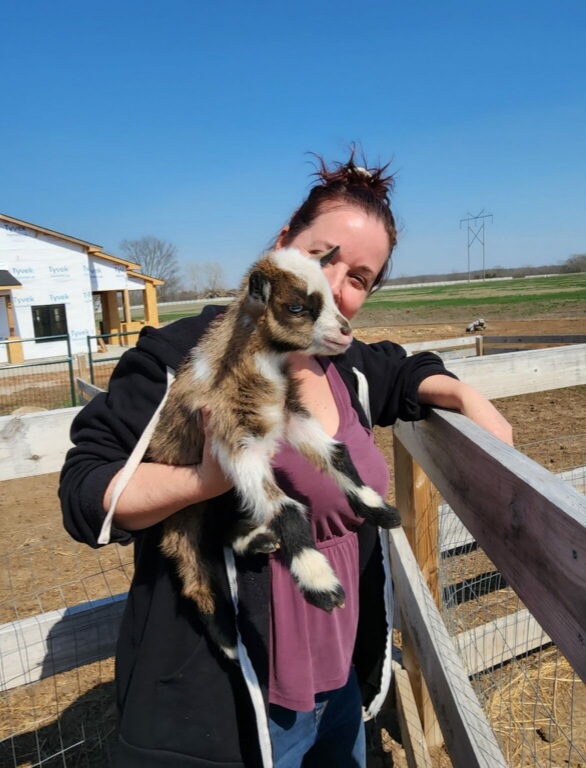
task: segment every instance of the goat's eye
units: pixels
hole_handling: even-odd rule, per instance
[[[292,305],[288,307],[288,309],[292,314],[296,315],[300,314],[303,310],[304,309],[303,305]]]

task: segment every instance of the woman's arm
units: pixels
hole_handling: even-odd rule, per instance
[[[154,463],[140,463],[120,497],[114,517],[114,523],[118,528],[129,531],[141,530],[162,521],[171,515],[187,506],[213,498],[227,492],[233,484],[225,477],[217,461],[211,454],[208,448],[210,441],[206,439],[201,463],[197,465],[181,466],[173,466]],[[109,509],[112,495],[120,470],[111,481],[104,496],[104,513]]]
[[[456,379],[442,375],[433,375],[424,379],[419,386],[418,394],[420,402],[450,409],[455,410],[465,415],[500,439],[509,445],[513,445],[513,438],[512,427],[487,398],[474,388]]]
[[[193,322],[184,328],[186,321],[178,321],[173,332],[152,331],[144,335],[136,346],[123,355],[111,378],[108,393],[100,393],[77,415],[72,424],[71,439],[73,446],[69,451],[61,473],[59,492],[65,528],[74,539],[94,547],[100,546],[98,541],[114,486],[113,480],[123,467],[164,395],[168,384],[166,364],[160,357],[180,357],[185,335],[191,341],[201,329]],[[226,486],[213,470],[209,472],[207,457],[203,457],[206,466],[180,468],[141,466],[120,499],[119,513],[111,530],[111,541],[126,544],[132,540],[131,532],[165,518],[183,506],[222,493]]]

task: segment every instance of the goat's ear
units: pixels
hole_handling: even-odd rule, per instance
[[[323,268],[327,265],[338,252],[341,246],[337,245],[330,249],[320,256],[320,264]]]
[[[268,302],[271,291],[271,285],[267,276],[261,270],[255,270],[250,274],[249,281],[249,297],[256,302],[259,302],[265,306]]]

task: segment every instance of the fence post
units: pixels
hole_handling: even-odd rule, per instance
[[[66,338],[67,349],[69,377],[70,383],[71,403],[72,407],[76,406],[77,404],[75,388],[75,380],[73,368],[73,359],[71,346],[70,335],[67,333]]]
[[[425,474],[395,434],[393,443],[394,455],[396,504],[401,514],[403,527],[421,571],[436,603],[440,608],[439,573],[439,519],[437,497],[435,489]],[[407,632],[403,631],[403,665],[409,674],[426,741],[429,746],[438,746],[444,743],[443,738],[431,699],[416,656],[414,647]],[[407,624],[402,621],[402,628]]]
[[[482,335],[477,335],[476,338],[476,355],[479,356],[483,356],[484,352],[484,344],[483,342],[484,340]]]
[[[91,347],[91,342],[94,337],[88,335],[86,338],[88,349],[88,358],[90,378],[90,382],[95,385],[94,376],[93,355]]]
[[[77,372],[77,376],[83,380],[87,380],[88,374],[88,370],[87,357],[85,353],[80,353],[76,355]]]

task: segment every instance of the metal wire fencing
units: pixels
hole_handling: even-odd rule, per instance
[[[25,351],[28,346],[44,341],[49,341],[59,344],[63,350],[61,354],[44,359],[18,363],[0,363],[0,415],[28,412],[37,409],[51,410],[76,405],[74,377],[74,364],[69,335],[60,336],[18,340]],[[8,340],[0,340],[0,355],[2,359],[8,359],[8,346],[15,343]]]
[[[586,688],[569,664],[457,517],[446,505],[440,503],[439,544],[440,548],[439,589],[442,616],[469,673],[474,687],[497,736],[504,754],[512,768],[568,765],[577,768],[586,764]],[[585,490],[586,454],[586,434],[546,440],[522,446],[519,450],[569,482],[582,494]]]
[[[136,343],[140,331],[131,331],[133,332],[102,334],[87,337],[88,353],[87,355],[90,383],[106,390],[112,373],[119,360],[121,353]]]
[[[57,496],[58,474],[5,481],[0,484],[1,523],[0,550],[0,765],[4,768],[44,766],[103,768],[111,764],[111,742],[115,729],[113,652],[119,616],[132,574],[132,549],[113,545],[96,551],[75,542],[63,531]]]

